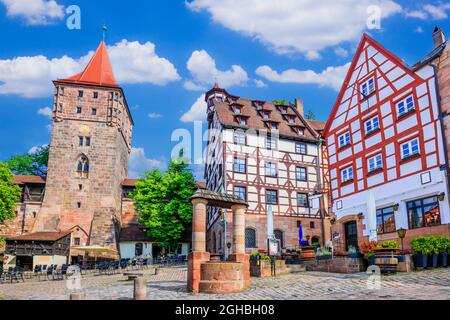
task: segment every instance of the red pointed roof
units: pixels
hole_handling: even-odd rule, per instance
[[[112,66],[110,61],[106,44],[102,41],[91,59],[83,72],[80,73],[68,78],[60,80],[59,81],[65,82],[69,82],[83,84],[91,84],[105,86],[114,86],[118,87],[113,71]]]

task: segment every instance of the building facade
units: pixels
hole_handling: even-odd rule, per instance
[[[248,202],[249,207],[246,213],[246,251],[267,250],[267,214],[270,204],[274,215],[274,231],[283,248],[296,248],[299,242],[299,228],[302,227],[304,234],[312,242],[322,243],[327,237],[328,227],[324,228],[325,218],[328,214],[328,201],[323,176],[325,166],[322,160],[322,141],[320,134],[324,123],[304,119],[302,102],[298,99],[295,105],[276,105],[272,103],[233,96],[217,85],[206,94],[209,133],[206,157],[205,176],[208,190],[235,194]],[[231,212],[214,208],[208,208],[207,223],[207,245],[210,252],[230,254],[228,246],[232,238],[231,222],[232,218]]]
[[[437,73],[432,65],[422,62],[410,67],[370,37],[364,34],[324,131],[328,152],[329,174],[333,204],[333,240],[337,249],[344,252],[369,238],[367,207],[370,192],[376,199],[378,240],[398,239],[396,230],[402,228],[407,229],[405,249],[409,248],[411,239],[417,235],[439,234],[448,235],[450,219],[448,189],[448,164],[442,125],[439,91],[437,84]]]

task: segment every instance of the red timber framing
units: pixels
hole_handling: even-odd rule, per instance
[[[374,40],[365,34],[362,39],[328,121],[323,132],[327,142],[332,199],[336,200],[372,188],[438,167],[444,160],[439,151],[439,125],[436,104],[433,100],[435,91],[431,86],[433,75],[420,76],[405,65],[403,61],[387,50]],[[405,160],[401,159],[400,144],[418,137],[420,151],[418,156]],[[410,96],[414,97],[414,110],[402,116],[398,116],[397,103]],[[383,168],[375,172],[368,172],[368,159],[378,154],[382,155]],[[361,93],[360,85],[372,77],[375,79],[375,91],[365,98]],[[339,135],[349,131],[351,142],[347,150],[339,150],[338,145]],[[365,122],[376,116],[378,117],[379,129],[369,133],[365,133]],[[353,166],[353,181],[345,184],[341,180],[341,170]],[[406,163],[418,160],[415,169],[402,171],[401,167]],[[369,185],[368,179],[375,174],[382,174],[383,178]]]

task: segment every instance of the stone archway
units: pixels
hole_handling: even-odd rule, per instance
[[[250,269],[249,256],[245,252],[245,214],[248,204],[238,196],[204,190],[198,190],[190,199],[193,206],[192,237],[192,243],[193,251],[189,254],[188,261],[188,290],[192,292],[223,293],[237,292],[249,287],[250,283]],[[233,214],[233,254],[230,255],[227,262],[211,261],[211,253],[206,251],[206,210],[207,206],[231,209]]]

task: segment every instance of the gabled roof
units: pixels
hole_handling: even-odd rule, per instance
[[[61,82],[66,82],[80,84],[87,84],[103,86],[114,87],[118,87],[113,71],[112,66],[110,61],[106,44],[102,41],[86,67],[83,72],[77,74],[71,77],[65,79],[57,80]]]
[[[334,120],[340,104],[343,97],[345,93],[351,79],[352,74],[359,60],[360,55],[365,48],[365,44],[367,43],[372,46],[378,51],[382,53],[388,59],[397,65],[413,77],[417,79],[418,77],[408,65],[404,61],[394,54],[388,50],[368,35],[364,33],[346,76],[340,91],[330,115],[324,129],[323,135],[327,136],[330,127]]]

